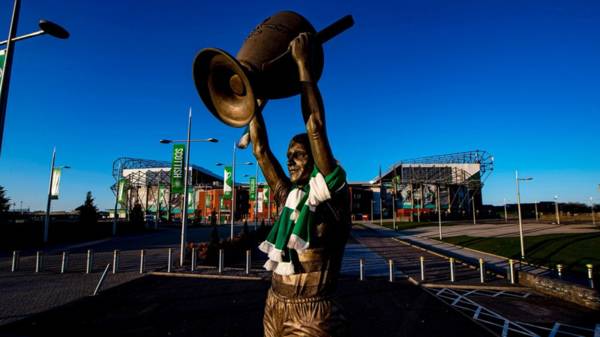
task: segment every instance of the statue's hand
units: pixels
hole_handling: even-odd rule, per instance
[[[306,32],[304,33],[300,33],[290,44],[290,50],[293,58],[298,66],[301,81],[310,81],[310,70],[312,54],[313,49],[312,46],[313,42],[313,38],[311,34]]]

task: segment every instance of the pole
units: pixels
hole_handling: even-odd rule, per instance
[[[414,201],[414,189],[412,181],[411,183],[411,206],[410,221],[413,222],[414,222],[414,210],[415,206]]]
[[[504,198],[504,213],[505,223],[508,223],[507,210],[506,198]]]
[[[0,153],[1,150],[7,105],[8,101],[10,78],[12,66],[12,62],[14,51],[14,39],[16,35],[19,16],[20,8],[20,0],[15,0],[14,3],[9,33],[6,45],[3,71],[3,75],[0,79]]]
[[[258,180],[258,174],[259,174],[258,170],[259,166],[257,161],[256,163],[256,173],[255,178],[256,176],[255,187],[255,224],[254,228],[255,230],[257,229],[258,219],[258,185],[259,187]]]
[[[521,259],[525,259],[524,237],[523,236],[522,216],[521,214],[520,195],[519,184],[518,171],[515,171],[516,190],[517,194],[518,219],[519,223],[520,246],[521,252]]]
[[[592,217],[593,225],[597,224],[596,223],[595,219],[594,206],[593,201],[593,197],[590,197],[590,204]]]
[[[471,198],[472,209],[473,217],[473,224],[476,225],[476,212],[474,198],[474,194]]]
[[[560,225],[560,219],[558,203],[557,201],[558,197],[556,195],[555,197],[555,204],[556,220],[558,225]]]
[[[235,140],[233,144],[232,167],[232,193],[231,214],[231,221],[230,240],[233,241],[234,233],[234,220],[235,214],[236,198],[235,177],[235,173],[236,151],[236,144]]]
[[[180,245],[180,267],[182,267],[184,263],[185,252],[186,236],[187,215],[188,191],[188,187],[190,152],[190,143],[192,120],[192,110],[190,106],[189,112],[188,123],[187,142],[186,161],[184,177],[184,186],[182,214],[181,242]]]
[[[534,204],[534,205],[535,210],[536,222],[539,222],[539,217],[537,205],[537,200]]]
[[[156,207],[156,211],[155,228],[158,229],[159,222],[160,220],[160,181],[162,173],[162,170],[160,170],[158,174],[157,191]]]
[[[393,221],[393,229],[396,230],[396,214],[395,203],[396,205],[395,191],[393,195],[392,193],[392,203]]]
[[[268,223],[270,226],[271,222],[271,197],[272,191],[270,185],[269,187],[268,204]]]
[[[117,225],[118,217],[119,217],[118,210],[119,189],[120,180],[121,179],[117,179],[116,187],[115,191],[116,191],[115,201],[114,216],[112,227],[112,236],[116,236]]]
[[[370,220],[372,223],[374,219],[373,218],[373,206],[374,204],[373,195],[372,193],[371,208],[371,215]]]
[[[52,188],[53,180],[53,175],[55,163],[56,152],[56,148],[54,146],[52,155],[49,185],[47,200],[47,204],[46,213],[44,224],[43,243],[47,243],[48,241],[49,223],[50,219],[51,199]]]
[[[439,236],[439,240],[443,240],[442,231],[441,212],[441,208],[440,191],[440,187],[438,184],[437,189],[437,206],[438,220]]]
[[[417,209],[417,220],[420,224],[421,217],[420,219],[421,211],[421,210],[423,206],[423,185],[421,185],[419,189],[420,193],[420,199],[419,206]]]

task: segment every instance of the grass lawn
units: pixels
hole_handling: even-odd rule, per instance
[[[424,222],[426,221],[418,222],[412,222],[408,221],[406,222],[400,221],[396,221],[396,228],[399,230],[403,230],[429,226],[438,226],[438,221],[432,222]],[[388,228],[393,229],[393,220],[386,219],[388,220],[383,220],[383,226]],[[458,225],[458,224],[443,222],[442,226],[446,227],[449,226]],[[373,223],[379,225],[380,221],[376,219]],[[360,223],[359,221],[355,221],[356,223]]]
[[[528,261],[535,264],[555,268],[556,264],[563,264],[566,270],[569,270],[582,273],[586,272],[585,264],[594,264],[596,274],[600,266],[600,233],[587,233],[583,234],[559,234],[525,237],[525,253]],[[516,259],[520,258],[520,245],[518,237],[500,238],[493,238],[462,236],[444,238],[444,241],[453,244]]]

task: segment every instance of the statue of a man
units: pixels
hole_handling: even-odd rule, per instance
[[[271,288],[268,293],[263,321],[265,336],[338,336],[346,334],[346,322],[341,310],[332,297],[340,270],[344,249],[351,226],[348,193],[345,173],[333,156],[326,132],[323,102],[312,71],[313,36],[303,32],[290,43],[291,54],[297,65],[300,79],[302,113],[307,132],[293,137],[290,142],[287,153],[288,178],[269,147],[264,121],[259,111],[248,125],[254,154],[270,187],[275,200],[282,211],[267,238],[259,247],[270,256],[264,268],[273,271]]]

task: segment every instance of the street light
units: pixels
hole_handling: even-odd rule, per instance
[[[506,198],[504,198],[504,213],[505,223],[508,223],[507,210],[507,205]]]
[[[65,39],[69,37],[68,31],[57,24],[46,20],[40,20],[39,23],[40,30],[32,33],[17,37],[16,37],[20,8],[20,0],[14,0],[13,12],[10,25],[8,39],[4,41],[0,42],[0,45],[6,45],[4,56],[4,66],[2,70],[2,75],[0,81],[0,152],[3,140],[3,135],[6,111],[8,100],[10,79],[14,50],[14,43],[18,41],[41,35],[47,34],[60,39]]]
[[[588,198],[590,199],[590,204],[592,216],[593,225],[597,224],[596,223],[595,218],[594,208],[593,197]]]
[[[230,233],[230,240],[233,240],[234,232],[234,225],[235,209],[236,203],[235,182],[235,178],[236,152],[237,144],[235,141],[233,146],[232,177],[232,203],[231,210]],[[253,162],[244,162],[240,165],[253,165]],[[215,166],[224,166],[225,164],[218,162]]]
[[[557,200],[558,200],[558,195],[556,195],[554,196],[555,206],[556,220],[558,225],[560,225],[560,219],[559,208]]]
[[[43,239],[43,243],[47,243],[48,241],[49,226],[52,195],[52,189],[54,176],[54,172],[55,168],[66,169],[72,168],[66,165],[55,167],[56,149],[54,147],[52,156],[49,182],[49,186],[47,198],[47,205],[45,218],[44,225]]]
[[[257,229],[258,219],[258,204],[259,206],[258,197],[258,185],[259,187],[258,178],[258,172],[259,166],[257,162],[256,164],[255,182],[254,205],[254,227],[255,231]],[[251,177],[251,175],[246,174],[243,176],[247,177]]]
[[[530,177],[524,178],[519,178],[518,175],[518,171],[515,171],[516,190],[517,194],[518,219],[519,221],[520,242],[521,254],[521,259],[525,259],[524,237],[523,236],[522,216],[521,214],[520,195],[519,182],[522,181],[530,181],[534,179]]]
[[[215,143],[219,141],[215,138],[199,139],[192,140],[191,137],[192,115],[192,110],[190,106],[188,118],[188,122],[187,139],[183,140],[160,139],[160,143],[165,144],[186,142],[187,151],[185,164],[184,183],[182,214],[181,240],[180,245],[180,266],[183,266],[184,262],[187,224],[187,214],[188,192],[190,161],[190,151],[191,153],[190,143],[195,142],[208,142]]]

